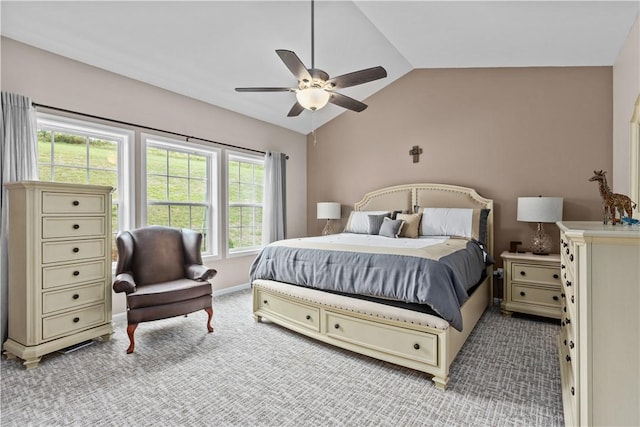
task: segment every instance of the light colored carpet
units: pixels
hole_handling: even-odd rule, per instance
[[[75,425],[90,426],[186,426],[190,425],[243,426],[534,426],[563,426],[559,372],[555,341],[560,328],[557,323],[529,318],[504,318],[496,307],[486,312],[454,363],[448,390],[443,392],[436,389],[428,375],[338,349],[294,333],[271,323],[255,324],[251,314],[251,295],[249,290],[214,298],[214,334],[206,334],[205,313],[141,324],[136,333],[136,353],[125,355],[128,343],[124,324],[119,324],[113,341],[95,344],[71,353],[46,355],[37,369],[25,371],[17,361],[2,359],[1,366],[1,423],[3,427],[32,425],[37,426]]]

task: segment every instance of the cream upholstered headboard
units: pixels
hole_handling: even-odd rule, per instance
[[[405,210],[413,213],[414,208],[437,207],[490,209],[487,221],[487,248],[493,257],[493,200],[482,197],[475,190],[471,188],[452,185],[423,183],[425,184],[407,184],[384,188],[367,193],[360,201],[354,204],[354,210],[358,211],[375,210]]]

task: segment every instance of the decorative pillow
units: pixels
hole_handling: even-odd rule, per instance
[[[420,235],[428,236],[439,235],[472,238],[484,243],[486,240],[487,220],[490,209],[454,208],[422,208],[422,221],[420,229]]]
[[[397,219],[396,217],[397,215],[402,213],[405,214],[409,212],[406,210],[394,210],[391,214],[390,218],[393,220]]]
[[[401,220],[393,220],[389,218],[384,218],[382,224],[378,233],[382,236],[394,238],[398,238],[405,223],[405,221]]]
[[[378,235],[379,233],[380,228],[385,218],[389,218],[389,214],[387,213],[388,214],[376,215],[368,215],[369,226],[368,233],[368,234],[373,235]]]
[[[369,215],[375,215],[390,214],[390,211],[352,211],[348,219],[344,232],[349,233],[368,234],[369,230]]]
[[[419,228],[420,222],[422,215],[420,212],[415,214],[397,214],[396,219],[405,221],[405,224],[402,229],[401,237],[413,238],[417,238],[419,234]]]

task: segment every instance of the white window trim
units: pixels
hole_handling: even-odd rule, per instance
[[[82,120],[61,116],[37,112],[37,128],[60,132],[71,132],[93,137],[107,137],[117,139],[122,144],[118,149],[118,190],[120,198],[120,202],[118,206],[119,230],[127,230],[132,228],[135,223],[135,175],[135,131],[119,127],[111,126],[86,120]]]
[[[228,196],[229,181],[228,164],[234,157],[243,162],[258,164],[264,166],[264,157],[259,155],[249,154],[237,151],[225,150],[225,199],[225,234],[224,245],[226,258],[233,258],[249,256],[258,254],[261,250],[262,246],[250,249],[242,250],[236,250],[231,252],[228,244],[229,240],[229,194]],[[263,213],[264,211],[264,200],[263,202]]]
[[[140,163],[141,167],[140,182],[140,217],[142,226],[147,226],[147,197],[146,188],[147,184],[146,173],[147,169],[146,162],[146,151],[148,145],[159,146],[178,151],[193,152],[212,156],[210,168],[207,172],[210,185],[208,189],[210,196],[211,209],[209,209],[208,221],[211,226],[211,228],[207,234],[207,247],[216,251],[202,254],[203,262],[206,262],[221,259],[221,250],[222,240],[220,210],[221,203],[220,190],[221,175],[220,166],[222,154],[220,149],[206,145],[178,140],[159,136],[153,134],[141,133],[140,138]],[[148,139],[154,142],[151,144],[147,143]]]

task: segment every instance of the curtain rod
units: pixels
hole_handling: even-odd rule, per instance
[[[68,113],[119,124],[164,133],[185,138],[187,142],[191,139],[215,144],[227,147],[239,149],[263,154],[267,154],[264,151],[243,147],[202,138],[165,130],[133,123],[89,114],[51,106],[36,103],[32,101],[32,106],[36,108],[43,108]],[[286,155],[285,158],[288,160],[290,156]]]

